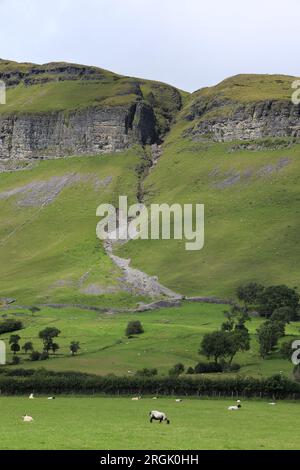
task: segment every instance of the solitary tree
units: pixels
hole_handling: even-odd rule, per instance
[[[125,333],[126,336],[129,337],[133,335],[136,335],[144,333],[144,330],[142,325],[140,321],[138,320],[134,321],[130,321],[127,326]]]
[[[18,352],[20,351],[20,347],[19,343],[20,339],[21,339],[19,335],[11,335],[9,340],[10,348],[14,355]]]
[[[280,337],[284,336],[284,331],[285,327],[284,323],[275,321],[270,321],[268,320],[261,325],[257,330],[260,349],[260,355],[264,358],[272,351],[273,351],[277,344]]]
[[[25,343],[22,347],[22,348],[24,351],[26,355],[29,351],[33,351],[33,346],[32,342],[29,341]]]
[[[232,342],[230,338],[230,333],[223,331],[216,331],[207,334],[203,337],[200,348],[199,353],[203,355],[209,359],[213,358],[214,362],[218,363],[219,359],[227,357],[232,354]]]
[[[77,341],[72,341],[70,344],[70,350],[73,356],[79,351],[80,347],[80,343]]]
[[[52,348],[53,343],[53,339],[59,336],[60,332],[60,330],[54,327],[48,327],[39,332],[39,338],[43,340],[44,351],[49,352]]]

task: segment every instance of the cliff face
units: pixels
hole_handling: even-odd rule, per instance
[[[139,103],[129,106],[103,107],[94,107],[78,111],[74,111],[67,114],[63,112],[58,112],[24,115],[13,115],[0,118],[0,159],[25,159],[47,157],[56,157],[72,155],[99,154],[124,150],[134,143],[151,144],[159,139],[156,129],[156,118],[151,107],[143,103]]]
[[[192,129],[188,132],[194,137],[208,136],[217,142],[239,140],[254,140],[267,137],[300,137],[300,108],[287,101],[265,101],[243,106],[239,106],[228,115],[223,115],[212,117],[204,114]]]
[[[200,90],[192,95],[189,103],[185,110],[184,115],[185,120],[192,122],[185,133],[196,139],[210,138],[215,141],[252,140],[268,137],[300,137],[300,106],[292,104],[292,84],[296,77],[264,75],[240,75],[225,80],[217,86]]]
[[[181,107],[181,94],[177,89],[165,84],[122,76],[94,67],[90,67],[73,64],[53,63],[44,65],[22,64],[0,60],[0,79],[5,82],[7,89],[7,104],[0,107],[0,162],[48,157],[58,157],[72,155],[94,155],[125,150],[133,144],[149,144],[160,143],[162,137],[168,130],[176,114]]]

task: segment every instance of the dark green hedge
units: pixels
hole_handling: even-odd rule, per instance
[[[32,392],[43,394],[92,394],[125,395],[139,394],[150,395],[167,395],[206,396],[215,397],[224,396],[290,398],[300,398],[300,384],[279,375],[264,379],[246,378],[229,378],[221,377],[217,379],[194,377],[139,377],[98,376],[72,372],[57,373],[44,370],[31,371],[19,369],[17,370],[2,370],[0,374],[0,390],[2,394],[13,395],[28,394]]]

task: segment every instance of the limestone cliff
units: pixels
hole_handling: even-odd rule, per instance
[[[34,158],[57,157],[72,155],[94,155],[124,150],[136,143],[143,145],[158,143],[169,128],[177,112],[181,107],[181,94],[173,87],[160,83],[120,76],[101,69],[73,64],[55,63],[40,66],[33,64],[21,64],[0,60],[0,77],[7,85],[7,104],[0,107],[0,163],[14,159],[25,160]]]

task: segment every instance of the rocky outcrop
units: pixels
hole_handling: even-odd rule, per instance
[[[26,159],[46,157],[58,157],[72,155],[92,155],[120,151],[126,149],[135,143],[152,144],[159,140],[156,131],[156,120],[153,110],[148,104],[141,101],[128,106],[102,107],[93,107],[78,111],[48,113],[31,115],[13,115],[0,118],[0,159]]]
[[[254,140],[269,137],[300,137],[300,105],[295,105],[289,101],[279,100],[258,102],[245,105],[228,102],[220,102],[217,101],[207,104],[199,102],[191,110],[187,118],[189,120],[196,120],[195,125],[188,130],[187,134],[191,135],[194,139],[209,138],[215,141]]]

